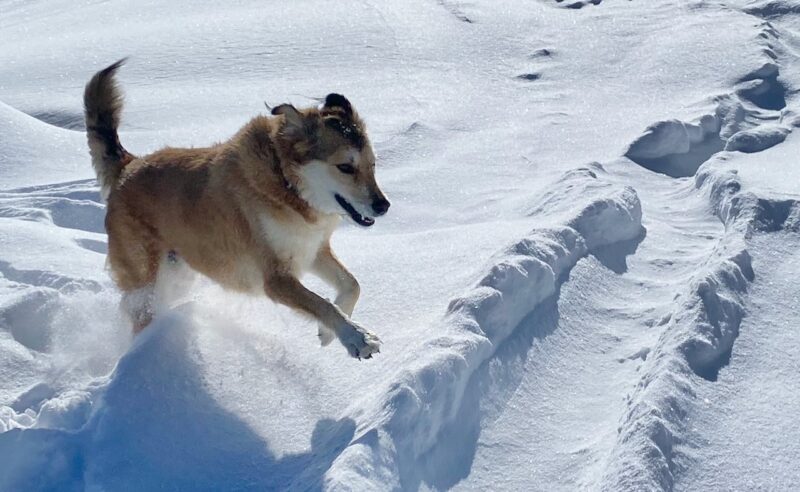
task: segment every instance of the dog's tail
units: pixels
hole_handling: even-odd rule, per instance
[[[125,150],[121,144],[117,133],[123,102],[122,94],[115,80],[115,74],[118,68],[123,65],[126,59],[122,59],[96,73],[86,86],[84,94],[84,102],[86,129],[90,153],[103,198],[106,199],[119,178],[124,166],[133,159],[132,155]]]

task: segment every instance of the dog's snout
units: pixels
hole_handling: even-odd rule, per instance
[[[383,215],[387,212],[390,206],[390,202],[384,198],[380,198],[376,197],[373,201],[372,206],[373,210],[378,216]]]

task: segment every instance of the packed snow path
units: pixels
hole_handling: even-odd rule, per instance
[[[80,5],[0,1],[0,37],[17,41],[0,56],[0,200],[0,457],[0,490],[169,489],[197,490],[338,489],[685,490],[784,489],[800,481],[795,418],[797,411],[797,235],[800,230],[797,102],[800,11],[787,0],[712,3],[563,0],[484,2],[412,0],[396,4],[361,2],[292,4],[280,9],[245,3],[219,7],[153,2],[108,2]],[[262,300],[228,294],[206,281],[132,343],[116,307],[118,297],[104,270],[103,214],[81,132],[80,90],[91,72],[128,53],[134,56],[121,75],[128,97],[122,140],[138,153],[164,145],[203,145],[229,136],[266,101],[308,104],[306,96],[340,89],[367,119],[380,159],[378,177],[393,202],[392,212],[370,231],[344,226],[333,244],[364,287],[355,316],[385,340],[380,358],[359,364],[336,349],[317,349],[314,324]]]

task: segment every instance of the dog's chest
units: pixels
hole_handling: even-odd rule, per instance
[[[268,213],[260,215],[259,222],[262,237],[280,262],[285,262],[294,273],[300,274],[308,270],[314,261],[320,248],[335,227],[335,222],[324,220],[316,224],[311,225],[300,219],[286,221],[277,219]]]

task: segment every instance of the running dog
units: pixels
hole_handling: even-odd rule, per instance
[[[375,180],[375,157],[363,122],[346,97],[330,93],[319,107],[300,109],[286,103],[271,109],[271,116],[256,115],[229,140],[206,148],[166,148],[142,157],[129,153],[120,143],[118,131],[123,97],[114,76],[124,59],[96,73],[86,86],[84,97],[86,129],[92,163],[107,206],[105,224],[108,235],[108,264],[114,281],[122,292],[122,308],[132,318],[134,334],[150,324],[158,298],[159,277],[176,262],[181,262],[230,290],[261,294],[315,318],[320,324],[319,337],[325,346],[336,336],[352,357],[369,358],[380,350],[380,338],[350,319],[360,292],[359,283],[331,251],[330,237],[344,215],[365,228],[374,225],[374,218],[385,214],[391,206]],[[309,271],[336,288],[335,304],[306,288],[298,279]]]

